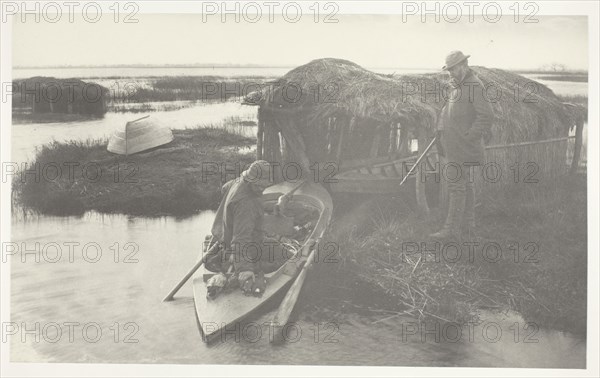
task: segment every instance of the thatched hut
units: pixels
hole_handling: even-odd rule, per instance
[[[341,191],[369,191],[388,192],[396,190],[399,180],[407,171],[398,165],[412,160],[434,135],[438,114],[449,92],[449,77],[444,72],[422,75],[382,75],[369,71],[350,61],[328,58],[315,60],[294,69],[246,100],[259,106],[259,118],[257,156],[261,158],[282,163],[297,162],[306,168],[317,163],[335,162],[337,168],[336,175],[337,183],[330,188]],[[503,160],[502,165],[510,164],[503,154],[511,154],[510,150],[496,148],[513,144],[564,139],[564,143],[550,144],[557,161],[564,160],[568,131],[574,122],[565,107],[550,89],[539,83],[509,72],[481,67],[471,67],[486,86],[486,95],[493,107],[495,117],[491,133],[486,138],[490,159]]]
[[[51,77],[33,77],[28,79],[13,81],[13,109],[25,113],[35,114],[48,113],[77,114],[95,116],[101,116],[106,113],[109,94],[109,90],[101,85],[76,79],[58,79]]]

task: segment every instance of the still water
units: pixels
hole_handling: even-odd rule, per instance
[[[350,277],[343,277],[332,269],[326,274],[318,266],[312,273],[297,305],[295,318],[287,333],[287,342],[274,346],[269,344],[270,321],[274,310],[273,305],[222,340],[210,345],[203,344],[197,327],[190,284],[184,286],[174,302],[162,303],[162,298],[195,262],[204,236],[210,228],[214,214],[208,211],[184,220],[169,217],[154,219],[88,213],[82,217],[13,216],[12,239],[19,251],[12,258],[11,320],[21,327],[11,341],[11,359],[16,362],[160,363],[273,364],[306,364],[439,366],[574,367],[585,367],[585,342],[556,331],[524,329],[526,323],[516,314],[482,314],[483,323],[460,329],[430,322],[421,329],[412,318],[391,315]],[[25,249],[39,251],[23,253]]]

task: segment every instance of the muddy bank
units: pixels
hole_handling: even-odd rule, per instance
[[[415,317],[424,320],[463,323],[477,321],[477,310],[484,309],[501,312],[512,310],[519,312],[532,327],[545,327],[586,336],[587,265],[586,174],[578,174],[548,185],[514,192],[507,191],[493,201],[485,198],[477,209],[480,224],[476,235],[464,235],[458,244],[434,242],[427,236],[438,229],[443,221],[441,214],[434,214],[426,219],[418,216],[409,195],[392,198],[381,197],[368,199],[343,214],[338,213],[342,208],[351,209],[351,204],[360,202],[346,198],[339,199],[335,205],[338,212],[337,220],[332,226],[332,233],[339,244],[340,263],[349,275],[355,275],[378,287],[381,292],[387,294],[398,315]],[[351,218],[355,222],[343,222]]]
[[[107,151],[107,140],[96,140],[61,142],[55,142],[42,146],[27,171],[21,170],[13,178],[13,201],[24,208],[50,215],[79,215],[90,209],[105,213],[118,213],[142,216],[156,216],[171,215],[180,217],[194,214],[201,210],[217,208],[220,198],[220,187],[225,180],[232,179],[244,166],[254,160],[253,148],[256,140],[216,128],[173,130],[174,139],[171,143],[153,150],[128,156],[115,155]]]

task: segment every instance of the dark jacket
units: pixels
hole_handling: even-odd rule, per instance
[[[235,271],[257,270],[260,257],[257,253],[262,253],[263,234],[262,230],[264,213],[262,197],[251,190],[248,183],[239,179],[228,181],[222,188],[223,197],[216,214],[212,229],[212,234],[225,245],[226,250],[235,255]]]
[[[453,87],[446,103],[442,109],[439,127],[442,131],[442,142],[448,162],[454,162],[461,165],[467,163],[483,164],[484,154],[483,137],[490,133],[493,117],[493,112],[489,101],[485,96],[485,89],[482,83],[470,69],[462,82]]]

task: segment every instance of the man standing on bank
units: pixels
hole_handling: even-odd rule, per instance
[[[446,176],[441,178],[448,181],[448,190],[449,198],[447,218],[441,230],[429,236],[438,240],[460,240],[461,228],[465,226],[471,236],[476,228],[474,209],[474,173],[477,167],[483,164],[484,158],[483,137],[490,132],[493,116],[491,105],[485,95],[484,85],[469,67],[468,62],[469,55],[465,55],[460,51],[453,51],[446,58],[446,64],[442,69],[448,71],[451,77],[452,89],[448,97],[447,103],[443,106],[438,124],[439,137],[447,159]]]

